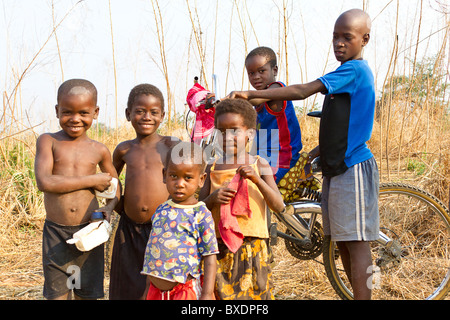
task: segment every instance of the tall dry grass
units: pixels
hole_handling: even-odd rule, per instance
[[[406,181],[419,186],[434,194],[445,203],[449,203],[450,167],[450,133],[448,71],[448,28],[442,31],[442,45],[440,51],[428,59],[418,60],[416,53],[411,61],[399,61],[398,44],[394,38],[388,74],[384,81],[383,92],[377,102],[377,112],[373,135],[369,144],[379,164],[382,181]],[[53,29],[48,38],[29,63],[20,70],[6,75],[12,90],[4,87],[0,123],[0,226],[0,299],[27,299],[40,298],[43,277],[41,267],[41,232],[45,214],[42,194],[36,188],[33,166],[37,134],[27,118],[27,111],[23,108],[21,98],[21,87],[23,79],[31,72],[36,59],[50,40],[54,39],[58,43],[57,30],[64,20],[80,2],[78,2],[57,22],[53,14]],[[321,268],[313,261],[299,261],[288,255],[281,241],[274,249],[275,261],[274,274],[278,297],[285,299],[323,299],[336,298]],[[135,138],[131,125],[116,120],[116,128],[106,128],[97,122],[91,129],[90,136],[106,145],[112,152],[119,141]],[[318,142],[319,121],[305,115],[311,109],[304,104],[297,110],[302,132],[303,142],[306,150],[312,149]],[[207,84],[206,65],[208,58],[202,37],[200,21],[196,15],[195,5],[187,1],[197,58],[202,62],[203,81]],[[160,49],[160,57],[158,62],[170,88],[170,82],[164,50],[164,22],[157,1],[152,0],[153,16],[158,31],[156,44]],[[279,9],[280,35],[279,53],[284,55],[282,61],[287,62],[289,18],[295,14],[290,12],[289,1],[284,1]],[[245,3],[234,1],[232,14],[238,14],[245,47],[249,36],[258,37]],[[161,133],[183,137],[184,125],[183,115],[175,114],[175,109],[170,101],[168,121],[161,128]],[[113,22],[111,18],[111,49],[114,58]],[[295,55],[302,71],[301,55],[295,47]],[[419,45],[419,36],[410,41],[413,47]],[[289,78],[289,66],[284,62],[285,76]],[[403,75],[398,75],[399,66],[405,66]],[[316,96],[308,102],[316,108]],[[251,26],[252,35],[247,34],[247,24]],[[61,63],[61,76],[64,80],[64,71]],[[231,48],[232,37],[230,32],[229,43]],[[61,53],[58,48],[58,57],[61,61]],[[307,78],[306,72],[300,76]],[[121,75],[115,73],[115,78]]]

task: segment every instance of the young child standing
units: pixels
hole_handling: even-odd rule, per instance
[[[371,23],[370,17],[363,10],[353,9],[341,14],[335,22],[333,37],[333,45],[336,59],[342,64],[335,70],[312,82],[304,84],[299,84],[273,90],[238,92],[231,93],[228,97],[248,99],[303,99],[318,92],[326,93],[322,113],[319,137],[319,144],[324,181],[323,186],[322,205],[325,235],[331,235],[331,239],[337,242],[345,270],[351,283],[355,299],[371,299],[371,290],[367,285],[372,263],[369,242],[378,239],[379,229],[378,196],[379,181],[377,164],[366,143],[370,138],[372,133],[375,105],[375,92],[373,75],[367,63],[362,57],[362,50],[369,43]]]
[[[283,199],[277,188],[269,163],[262,157],[250,155],[246,150],[249,140],[254,137],[256,129],[256,112],[248,101],[227,99],[222,101],[216,106],[215,119],[215,127],[220,134],[218,140],[223,153],[221,157],[207,168],[208,175],[199,196],[212,212],[216,228],[216,234],[219,240],[218,268],[216,278],[216,294],[219,299],[235,299],[239,300],[250,299],[274,299],[272,278],[268,250],[267,204],[272,210],[279,212],[284,209]]]
[[[294,108],[292,101],[284,99],[267,101],[255,106],[257,113],[257,154],[269,161],[274,173],[274,178],[283,197],[286,202],[292,202],[295,198],[294,190],[306,186],[312,187],[313,180],[309,182],[309,186],[305,180],[301,186],[297,184],[303,181],[298,178],[306,180],[303,171],[308,159],[308,153],[302,152],[301,129]],[[271,48],[265,47],[257,47],[248,54],[245,60],[245,65],[250,83],[256,90],[262,90],[285,87],[285,84],[276,80],[278,72],[277,59],[275,52]]]
[[[158,207],[152,218],[152,230],[147,246],[142,273],[148,276],[148,300],[213,300],[216,269],[217,240],[215,236],[214,222],[211,213],[203,202],[199,202],[196,197],[196,191],[203,186],[206,176],[204,172],[206,164],[202,148],[197,144],[185,142],[181,142],[172,148],[164,169],[164,181],[171,198]],[[202,260],[204,264],[204,273],[201,269]]]
[[[74,245],[65,243],[76,232],[86,226],[89,222],[92,212],[98,209],[104,212],[108,221],[120,195],[118,190],[116,198],[108,201],[105,207],[100,208],[94,191],[104,191],[110,186],[112,177],[118,178],[112,162],[111,155],[106,146],[89,138],[86,133],[98,115],[99,109],[97,105],[97,90],[91,82],[83,79],[72,79],[66,81],[58,88],[56,114],[62,129],[55,133],[44,133],[38,139],[36,145],[35,172],[38,189],[44,193],[44,199],[46,218],[43,229],[43,244],[44,298],[49,299],[69,299],[73,288],[75,299],[95,299],[103,297],[104,259],[104,246],[101,245],[87,252],[79,251]],[[97,174],[97,165],[103,173]],[[71,283],[72,275],[75,281]]]
[[[126,117],[131,123],[136,133],[135,139],[122,142],[116,148],[113,154],[113,163],[119,175],[126,164],[126,172],[124,194],[116,210],[121,215],[114,241],[111,265],[109,298],[113,299],[130,300],[145,299],[146,277],[140,274],[143,264],[144,254],[151,228],[151,218],[157,207],[168,199],[169,194],[164,186],[162,171],[166,158],[171,147],[178,139],[168,136],[160,136],[157,131],[164,117],[164,99],[160,90],[151,84],[141,84],[134,87],[129,94],[126,112]]]

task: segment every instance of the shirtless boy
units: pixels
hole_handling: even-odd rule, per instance
[[[109,151],[106,146],[87,137],[86,133],[99,111],[97,104],[97,90],[91,82],[81,79],[72,79],[63,83],[58,90],[56,113],[62,130],[55,133],[45,133],[38,138],[36,146],[35,171],[37,186],[44,194],[46,218],[43,230],[43,247],[44,297],[48,299],[68,299],[73,288],[75,298],[95,299],[103,297],[104,245],[99,246],[88,252],[81,252],[74,246],[65,242],[76,232],[88,224],[92,212],[99,208],[94,190],[103,191],[109,187],[112,177],[117,177]],[[116,199],[110,200],[102,209],[108,219],[121,194],[118,190]],[[80,271],[74,284],[67,280],[76,269]],[[103,173],[97,174],[97,165]]]
[[[164,98],[159,89],[149,84],[140,84],[132,89],[129,95],[126,112],[126,117],[131,123],[136,133],[136,138],[119,144],[113,154],[113,163],[119,175],[126,164],[126,173],[124,195],[116,209],[121,217],[115,236],[111,267],[110,294],[110,299],[132,300],[145,299],[146,275],[139,274],[143,266],[145,249],[147,244],[151,228],[151,219],[157,207],[168,199],[169,194],[163,180],[162,170],[170,147],[180,140],[172,137],[158,135],[157,130],[164,117]]]

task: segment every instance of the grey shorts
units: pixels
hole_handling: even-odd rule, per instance
[[[372,156],[372,158],[349,168],[343,174],[332,177],[324,177],[322,188],[322,202],[323,226],[325,235],[331,235],[332,241],[373,241],[378,239],[379,235],[379,217],[378,204],[379,182],[378,168],[375,160]]]

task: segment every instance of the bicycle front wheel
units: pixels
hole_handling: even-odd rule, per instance
[[[373,299],[401,299],[405,300],[444,299],[450,288],[450,216],[449,211],[441,201],[427,192],[412,186],[396,183],[386,183],[380,185],[379,203],[380,221],[380,230],[392,240],[388,245],[382,245],[378,242],[371,243],[373,267],[371,271],[376,271],[372,277],[372,295]],[[324,247],[324,262],[327,275],[333,287],[340,297],[344,299],[353,299],[350,283],[345,274],[336,245],[326,236]]]

